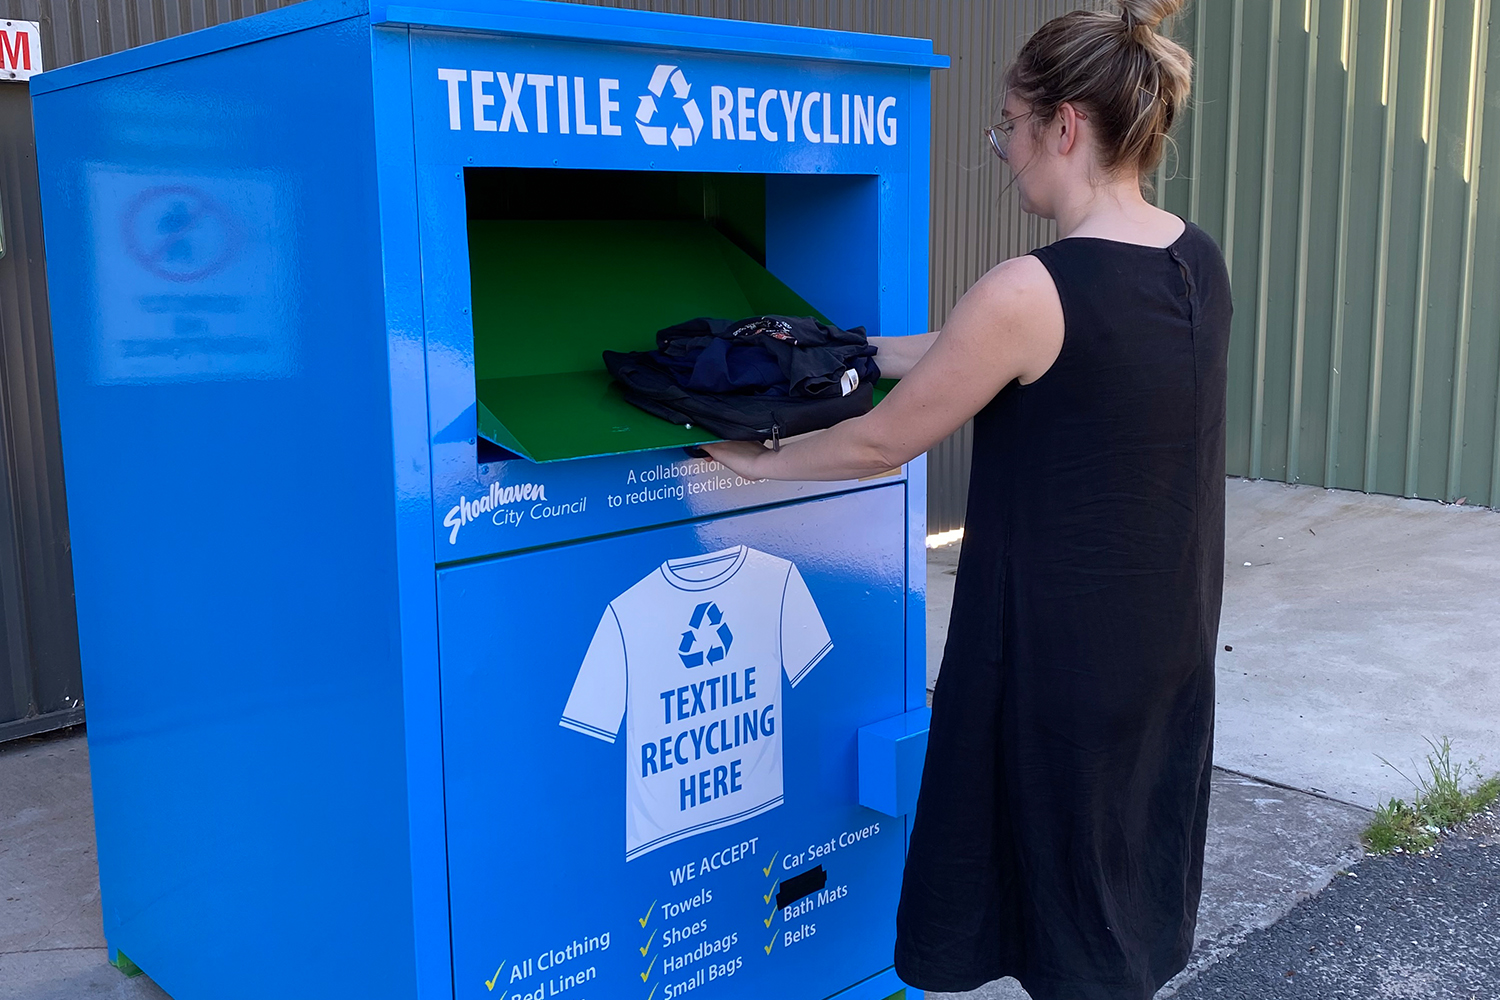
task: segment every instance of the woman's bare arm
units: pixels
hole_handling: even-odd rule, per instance
[[[895,337],[871,337],[868,342],[877,348],[875,360],[883,378],[906,378],[936,340],[939,333],[931,332],[918,335]]]
[[[1013,380],[1034,381],[1051,367],[1062,347],[1064,321],[1056,288],[1042,263],[1032,256],[1004,261],[976,283],[955,307],[946,324],[910,372],[872,412],[784,444],[778,452],[754,442],[726,442],[703,446],[713,457],[743,477],[754,479],[837,481],[877,474],[903,465],[952,434]]]

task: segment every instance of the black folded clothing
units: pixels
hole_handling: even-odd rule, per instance
[[[873,405],[873,387],[880,374],[862,326],[847,331],[806,317],[759,316],[735,321],[698,318],[658,331],[656,350],[645,352],[603,352],[605,366],[624,388],[627,400],[644,411],[675,423],[699,426],[727,440],[772,440],[820,429],[869,411]]]

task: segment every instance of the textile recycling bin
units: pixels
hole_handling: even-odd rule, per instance
[[[696,316],[811,315],[889,335],[926,329],[929,72],[947,63],[926,41],[520,0],[444,0],[442,6],[313,0],[49,73],[33,81],[106,935],[113,961],[138,965],[178,1000],[266,997],[882,1000],[904,992],[892,969],[893,918],[925,736],[923,462],[866,481],[823,484],[748,483],[691,450],[705,435],[635,411],[603,373],[600,350],[650,347],[657,329]]]

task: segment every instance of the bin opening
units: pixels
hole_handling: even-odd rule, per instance
[[[510,454],[541,462],[695,445],[717,439],[700,429],[673,425],[633,407],[603,368],[602,350],[651,350],[657,330],[699,315],[732,318],[768,313],[826,317],[764,267],[765,183],[764,176],[510,168],[470,168],[466,172],[478,429],[491,461]]]

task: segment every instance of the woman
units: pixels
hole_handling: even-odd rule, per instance
[[[967,291],[939,333],[876,340],[881,369],[903,380],[872,413],[772,450],[744,441],[709,446],[712,456],[746,478],[843,481],[906,464],[974,418],[971,490],[950,630],[934,704],[929,749],[897,920],[896,970],[913,987],[964,991],[1012,975],[1038,1000],[1146,999],[1186,964],[1196,923],[1209,795],[1214,697],[1213,672],[1222,585],[1226,359],[1231,307],[1223,258],[1208,235],[1144,200],[1140,178],[1159,163],[1171,124],[1189,96],[1189,54],[1157,31],[1182,0],[1117,0],[1116,11],[1071,12],[1044,25],[1025,45],[1008,75],[1002,121],[987,132],[1012,171],[1023,209],[1057,222],[1061,240],[995,267]]]

